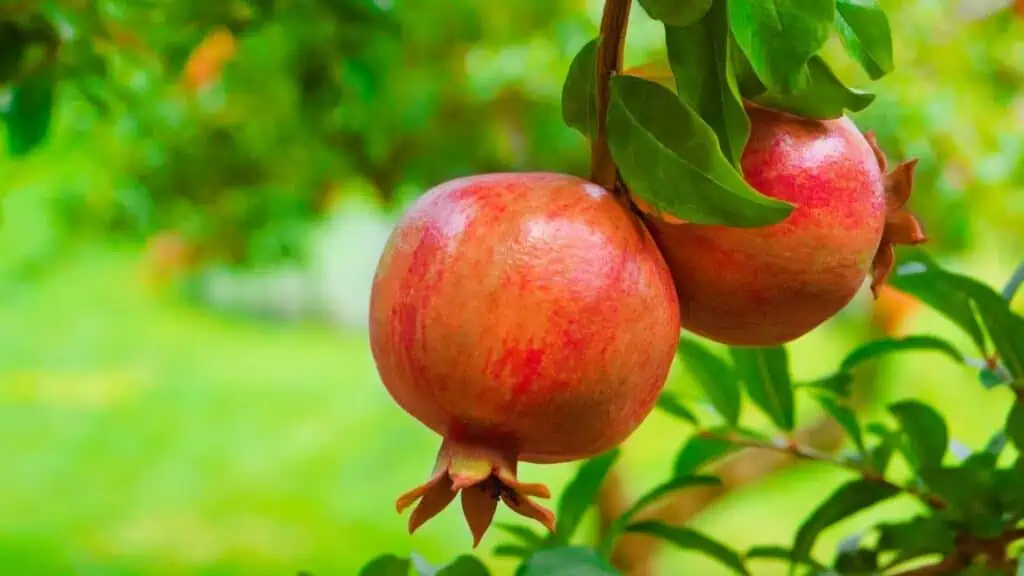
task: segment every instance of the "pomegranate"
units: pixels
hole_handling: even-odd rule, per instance
[[[415,202],[393,230],[373,281],[370,310],[370,345],[383,384],[402,409],[444,438],[430,480],[397,499],[398,512],[418,502],[409,521],[410,533],[446,507],[459,491],[465,517],[477,546],[492,520],[498,501],[554,530],[553,514],[532,499],[551,497],[546,487],[517,480],[517,461],[552,463],[582,459],[604,452],[625,440],[653,408],[666,379],[679,337],[679,308],[670,273],[647,230],[619,199],[595,184],[567,175],[539,173],[481,175],[454,180],[433,188]]]
[[[673,274],[678,291],[683,325],[689,330],[722,343],[741,346],[771,346],[794,340],[826,321],[851,301],[869,273],[876,296],[894,264],[893,244],[914,244],[926,241],[918,221],[903,208],[910,197],[915,161],[904,162],[888,173],[888,162],[871,135],[863,136],[848,117],[826,121],[805,119],[747,104],[752,133],[741,159],[741,168],[747,182],[763,194],[793,203],[797,208],[783,221],[771,226],[744,229],[717,225],[699,225],[659,218],[647,210],[646,221]]]

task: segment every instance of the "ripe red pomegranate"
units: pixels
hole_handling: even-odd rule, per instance
[[[916,244],[926,240],[917,219],[903,209],[911,193],[915,161],[904,162],[888,174],[887,160],[870,134],[864,137],[848,117],[827,121],[805,119],[748,104],[747,111],[751,121],[751,136],[741,159],[741,169],[748,183],[765,195],[787,201],[797,206],[786,220],[771,226],[748,229],[674,222],[651,215],[645,218],[673,273],[680,301],[682,323],[688,330],[726,344],[744,346],[771,346],[794,340],[826,321],[850,302],[870,272],[875,293],[886,279],[894,263],[893,244]]]
[[[548,463],[571,461],[596,455],[622,443],[651,411],[666,379],[679,337],[679,305],[668,268],[646,228],[621,202],[601,187],[572,176],[542,173],[484,175],[454,180],[434,188],[416,201],[395,228],[380,262],[372,289],[370,319],[371,348],[383,383],[400,407],[444,438],[430,480],[397,499],[399,512],[418,501],[409,522],[410,533],[443,509],[461,490],[463,510],[477,545],[492,520],[499,499],[519,514],[538,520],[553,531],[553,514],[530,499],[551,497],[544,485],[522,483],[516,477],[517,461]]]

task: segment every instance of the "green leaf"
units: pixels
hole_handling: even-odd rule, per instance
[[[943,516],[953,522],[966,524],[968,529],[977,536],[990,539],[997,536],[1003,531],[1003,513],[996,471],[996,457],[990,453],[978,452],[971,455],[957,466],[932,469],[923,474],[923,479],[930,490],[948,504],[942,511]]]
[[[408,576],[412,568],[412,564],[410,560],[405,558],[400,558],[394,555],[388,555],[380,556],[372,560],[363,567],[358,574],[358,576]]]
[[[757,546],[749,550],[745,555],[748,560],[775,560],[787,562],[795,561],[806,564],[818,572],[828,573],[826,567],[813,559],[809,554],[805,554],[802,558],[796,558],[794,552],[781,546]]]
[[[632,522],[635,516],[650,505],[671,493],[687,488],[702,486],[716,486],[722,484],[719,478],[711,476],[684,476],[675,478],[656,487],[641,497],[628,509],[612,522],[603,539],[599,548],[601,555],[607,558],[611,554],[616,540]]]
[[[750,574],[745,566],[742,557],[730,548],[705,535],[690,529],[672,526],[657,522],[644,522],[631,525],[627,528],[628,532],[650,535],[663,540],[679,548],[689,550],[696,550],[707,556],[716,560],[738,573],[746,576]]]
[[[778,427],[791,432],[795,425],[795,411],[793,389],[790,377],[788,358],[785,348],[781,347],[767,348],[748,348],[730,347],[730,353],[740,378],[745,382],[750,399],[767,414]]]
[[[527,546],[511,544],[502,544],[497,546],[492,550],[492,554],[497,557],[505,557],[523,559],[528,557],[539,548],[535,546]]]
[[[896,557],[889,562],[891,566],[928,555],[937,554],[946,555],[952,552],[955,546],[955,532],[938,516],[919,516],[905,522],[878,525],[879,535],[877,546],[878,552],[897,552]]]
[[[489,576],[489,572],[486,566],[479,560],[471,556],[460,556],[452,563],[447,566],[440,569],[435,576]]]
[[[597,132],[598,121],[597,100],[597,51],[601,39],[593,39],[585,45],[577,54],[572,61],[565,81],[563,85],[561,106],[563,121],[569,126],[577,130],[588,138]]]
[[[702,467],[712,462],[722,458],[738,450],[735,444],[721,439],[697,434],[690,438],[678,454],[674,464],[674,476],[682,476],[696,472]],[[729,434],[729,429],[716,429],[715,434]]]
[[[533,530],[527,527],[519,525],[506,523],[497,523],[496,527],[506,533],[523,543],[529,546],[536,546],[540,545],[544,542],[544,538],[539,534]]]
[[[847,87],[822,58],[816,55],[807,64],[808,82],[805,87],[792,93],[782,93],[769,90],[754,98],[755,103],[768,108],[791,113],[803,117],[818,119],[833,119],[841,117],[847,110],[855,112],[865,109],[874,101],[876,95]]]
[[[665,391],[660,394],[658,401],[657,407],[666,413],[678,419],[685,421],[694,425],[699,425],[697,417],[687,408],[670,392]]]
[[[639,0],[640,4],[652,19],[659,20],[670,26],[688,26],[702,19],[712,6],[712,0]]]
[[[826,572],[826,574],[832,573],[845,574],[876,574],[878,567],[878,553],[876,550],[861,548],[857,548],[852,550],[845,550],[840,552],[835,563],[835,571]]]
[[[828,38],[834,21],[836,0],[728,0],[728,13],[732,31],[739,45],[749,60],[753,69],[764,84],[777,93],[786,94],[795,92],[808,85],[807,62],[824,44]]]
[[[745,111],[733,70],[730,52],[732,45],[724,2],[716,2],[702,19],[688,26],[666,26],[666,42],[670,65],[675,79],[678,96],[700,115],[703,120],[715,131],[723,154],[734,166],[738,166],[750,132],[750,123]]]
[[[1009,438],[1020,451],[1024,452],[1024,405],[1020,402],[1015,401],[1009,413],[1005,427],[1006,433]]]
[[[879,442],[869,448],[867,458],[867,463],[871,470],[879,474],[884,475],[890,462],[898,436],[878,423],[872,423],[867,426],[868,432],[879,438]]]
[[[846,372],[838,372],[836,374],[808,382],[799,383],[794,386],[797,388],[805,388],[828,393],[842,399],[849,398],[852,393],[852,387],[854,380],[852,375]]]
[[[955,362],[963,364],[964,356],[952,345],[944,340],[929,336],[911,336],[904,338],[888,338],[876,340],[865,344],[857,348],[844,359],[841,366],[843,370],[850,370],[865,362],[891,353],[907,351],[936,351],[944,354]]]
[[[566,488],[559,502],[554,540],[557,544],[567,544],[575,533],[586,512],[595,501],[607,475],[613,467],[621,452],[617,447],[596,457],[587,460],[579,469],[576,475]]]
[[[837,0],[835,26],[844,47],[849,55],[858,62],[871,79],[876,80],[891,72],[894,68],[892,39],[890,25],[885,13],[875,0]]]
[[[859,479],[843,485],[824,501],[799,528],[793,545],[793,557],[797,559],[809,556],[814,543],[821,532],[831,526],[861,511],[896,495],[900,492],[896,487],[886,484]]]
[[[17,75],[21,67],[22,59],[30,44],[30,38],[18,23],[9,21],[0,21],[0,88]]]
[[[516,572],[516,576],[620,576],[619,572],[614,569],[607,561],[596,554],[593,549],[578,547],[560,547],[542,550],[530,557]]]
[[[35,74],[12,89],[9,105],[3,116],[7,126],[7,141],[9,153],[15,157],[23,156],[31,152],[43,142],[51,126],[55,94],[55,75],[51,72]]]
[[[940,466],[949,444],[949,437],[946,424],[941,415],[929,406],[915,401],[904,401],[889,406],[889,410],[900,423],[900,427],[907,439],[912,454],[911,463],[916,470],[921,471]]]
[[[690,373],[716,411],[730,424],[736,425],[740,415],[741,397],[739,385],[739,377],[729,364],[692,338],[682,337],[677,349],[683,365]]]
[[[610,106],[607,122],[609,143],[613,157],[631,191],[657,210],[695,224],[717,224],[738,227],[760,227],[780,222],[792,212],[794,205],[764,196],[749,185],[721,152],[717,137],[712,129],[671,91],[658,83],[626,75],[612,77]]]
[[[817,396],[817,401],[828,414],[836,420],[853,441],[859,452],[863,455],[867,454],[860,426],[855,413],[848,405],[838,402],[834,399],[827,396]]]
[[[1017,315],[1009,308],[1009,303],[1005,300],[992,288],[971,278],[956,274],[948,274],[950,282],[973,301],[978,314],[981,318],[999,357],[1014,379],[1024,378],[1024,318]]]
[[[983,331],[973,311],[971,301],[950,279],[950,274],[943,270],[935,261],[919,248],[900,249],[897,266],[889,281],[892,286],[914,296],[952,321],[967,333],[984,356],[988,355]]]

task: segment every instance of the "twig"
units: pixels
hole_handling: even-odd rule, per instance
[[[720,434],[708,432],[701,432],[702,437],[721,440],[740,446],[786,453],[798,458],[805,460],[826,463],[843,468],[861,475],[867,480],[881,484],[913,496],[919,499],[929,506],[935,509],[942,509],[947,506],[946,502],[934,495],[919,490],[911,486],[903,486],[888,480],[878,472],[869,468],[862,467],[853,462],[835,459],[831,455],[791,442],[784,444],[778,444],[744,436],[738,433]]]
[[[598,122],[597,133],[593,138],[591,144],[591,180],[609,190],[615,191],[618,176],[617,169],[611,156],[606,133],[606,118],[610,100],[610,78],[622,70],[626,34],[632,0],[606,0],[600,30],[600,43],[597,61],[597,104]]]

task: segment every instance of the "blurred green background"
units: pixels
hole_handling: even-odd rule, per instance
[[[20,57],[13,70],[5,59],[0,105],[10,126],[50,125],[49,137],[31,154],[17,155],[20,135],[8,131],[0,166],[0,573],[75,575],[350,575],[379,552],[418,553],[437,564],[470,548],[470,537],[455,507],[410,538],[393,506],[395,496],[427,477],[439,440],[394,406],[377,380],[364,329],[370,279],[391,224],[411,199],[442,180],[484,171],[546,169],[586,174],[588,146],[560,120],[560,86],[573,54],[595,33],[601,6],[597,0],[427,1],[407,0],[5,1],[0,4],[0,51]],[[941,0],[886,0],[896,42],[897,72],[870,86],[836,48],[832,62],[845,77],[879,94],[877,103],[856,118],[864,130],[875,130],[892,159],[921,158],[912,209],[924,220],[934,254],[951,267],[1001,286],[1024,252],[1024,21],[1000,3]],[[803,516],[843,475],[807,464],[730,495],[698,518],[695,525],[739,546],[788,542]],[[947,411],[954,439],[968,446],[982,445],[1005,408],[1007,390],[984,392],[971,372],[924,354],[889,360],[880,370],[872,410],[911,395]],[[863,293],[837,319],[792,345],[794,371],[806,379],[828,373],[851,347],[874,333],[871,300]],[[627,444],[625,475],[635,493],[665,478],[689,430],[655,413]],[[660,57],[662,31],[638,10],[627,41],[629,65]],[[970,348],[956,330],[931,312],[913,309],[902,331],[940,333]],[[716,567],[687,554],[666,553],[660,561],[665,574],[716,574]],[[574,466],[525,466],[520,476],[560,490]],[[54,106],[12,107],[16,86],[32,86]],[[824,549],[870,519],[866,515],[827,533]],[[500,536],[494,530],[479,550],[501,575],[511,569],[488,555]],[[677,368],[669,387],[695,398],[692,382]],[[872,514],[913,509],[899,501]]]

